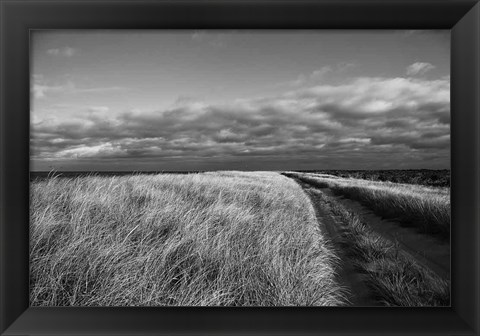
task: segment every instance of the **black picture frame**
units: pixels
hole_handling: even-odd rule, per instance
[[[0,233],[0,331],[2,335],[118,335],[150,334],[161,335],[254,335],[352,334],[479,335],[479,223],[480,65],[480,4],[474,0],[316,0],[205,1],[65,0],[0,0],[1,45],[0,184]],[[452,255],[452,306],[439,308],[306,308],[202,308],[198,307],[180,308],[165,307],[141,308],[30,308],[28,291],[29,153],[29,29],[162,29],[166,28],[207,29],[223,28],[354,29],[451,29],[451,83]]]

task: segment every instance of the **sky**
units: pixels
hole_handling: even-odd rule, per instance
[[[31,34],[31,96],[30,100],[31,132],[31,171],[108,171],[277,170],[368,169],[450,169],[450,30],[423,31],[274,30],[151,30],[113,30],[38,30]]]

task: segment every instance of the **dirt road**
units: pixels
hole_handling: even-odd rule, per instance
[[[403,226],[398,222],[381,218],[382,217],[376,215],[368,208],[356,201],[335,195],[329,188],[321,188],[313,187],[303,182],[297,181],[310,196],[312,194],[311,189],[321,190],[325,194],[341,204],[348,210],[354,213],[361,218],[362,222],[386,239],[396,244],[405,253],[409,255],[420,264],[431,270],[443,279],[450,280],[451,274],[451,265],[450,246],[449,242],[445,242],[426,234],[419,233],[415,228]]]
[[[342,247],[342,224],[337,221],[336,217],[322,198],[317,195],[322,192],[342,205],[348,210],[360,217],[363,223],[367,225],[385,239],[394,243],[404,253],[445,280],[450,280],[450,246],[448,242],[444,242],[425,234],[420,233],[413,228],[403,226],[398,222],[384,219],[376,215],[369,209],[358,202],[336,195],[328,188],[319,188],[300,181],[296,180],[309,196],[313,204],[320,227],[324,234],[332,241],[334,249],[341,260],[338,271],[338,280],[341,285],[348,289],[351,294],[350,301],[353,306],[374,306],[379,305],[375,300],[364,281],[364,275],[355,269]]]

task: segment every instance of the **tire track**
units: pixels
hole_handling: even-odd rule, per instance
[[[361,306],[365,307],[374,306],[381,306],[374,298],[364,281],[364,275],[358,272],[341,246],[342,242],[342,227],[337,221],[334,215],[327,209],[329,209],[315,193],[313,188],[300,184],[310,198],[315,211],[318,222],[323,235],[331,241],[336,255],[340,258],[340,263],[337,269],[337,280],[342,287],[347,288],[350,295],[348,298],[351,306]]]

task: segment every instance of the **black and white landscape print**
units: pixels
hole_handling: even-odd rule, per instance
[[[37,306],[450,306],[450,31],[210,30],[67,30],[39,30],[31,33],[30,305]]]

